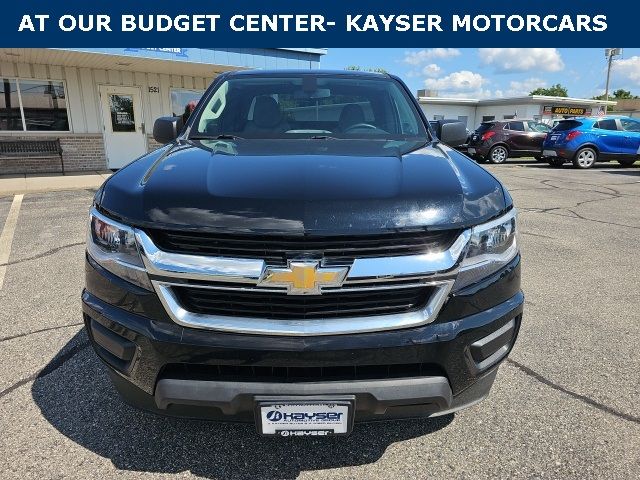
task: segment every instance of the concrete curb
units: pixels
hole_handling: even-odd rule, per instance
[[[83,172],[60,174],[32,174],[6,175],[0,176],[0,196],[6,196],[18,194],[38,193],[54,191],[72,190],[92,188],[97,188],[113,173],[110,171],[99,172],[97,171]]]

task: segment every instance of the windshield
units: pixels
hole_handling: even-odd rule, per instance
[[[209,97],[202,100],[205,104],[199,115],[193,122],[189,137],[198,138],[281,139],[372,139],[402,141],[412,143],[428,141],[429,137],[414,104],[400,85],[389,77],[373,78],[300,74],[288,74],[276,76],[237,76],[224,81]]]

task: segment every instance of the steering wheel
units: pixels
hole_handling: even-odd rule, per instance
[[[351,130],[360,128],[374,130],[380,130],[376,126],[366,123],[358,123],[347,127],[344,131],[345,133],[350,131]]]

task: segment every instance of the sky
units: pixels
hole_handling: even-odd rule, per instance
[[[412,49],[353,49],[328,48],[328,54],[322,57],[320,67],[328,69],[342,69],[353,64],[365,68],[380,67],[402,78],[413,92],[423,88],[435,91],[442,97],[481,98],[509,97],[527,95],[534,89],[559,83],[568,88],[569,97],[590,98],[605,91],[607,62],[604,55],[604,48],[565,49],[559,48],[487,48],[461,49],[450,48]],[[640,96],[640,48],[624,48],[622,56],[614,61],[611,74],[610,91],[622,88]]]

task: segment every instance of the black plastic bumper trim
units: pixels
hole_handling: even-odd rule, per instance
[[[448,380],[444,377],[419,377],[414,378],[367,381],[312,383],[269,383],[210,381],[171,379],[162,379],[158,381],[155,394],[155,402],[158,409],[167,409],[171,404],[196,406],[217,407],[226,415],[234,415],[242,411],[252,411],[256,396],[273,396],[297,398],[307,396],[326,395],[331,396],[356,395],[356,409],[378,415],[384,414],[389,407],[426,404],[431,404],[442,410],[449,408],[452,403],[452,393]]]
[[[495,353],[500,348],[508,344],[513,337],[515,326],[515,319],[513,319],[491,334],[473,343],[470,348],[471,354],[476,362],[480,362],[486,359]]]
[[[134,356],[136,347],[134,343],[124,338],[108,329],[96,321],[92,318],[90,323],[91,327],[91,331],[94,341],[101,347],[119,359],[127,362],[132,360]]]

